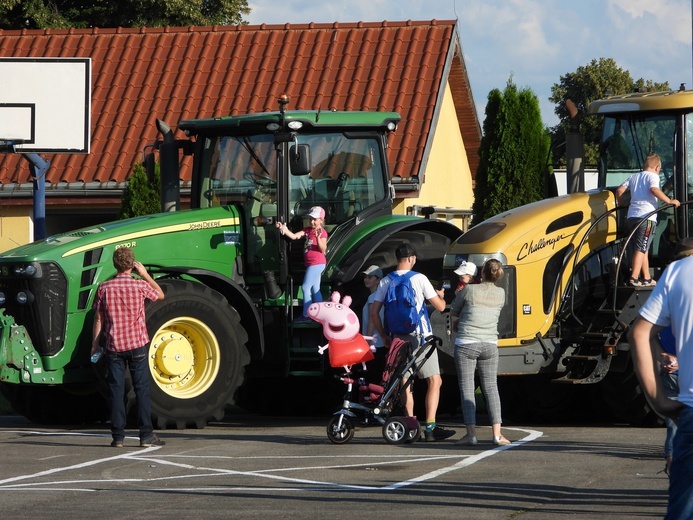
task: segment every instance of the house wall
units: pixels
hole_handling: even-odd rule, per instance
[[[117,220],[120,206],[112,203],[99,205],[77,204],[73,203],[57,204],[50,201],[46,208],[44,228],[46,237],[75,230],[84,227],[97,226],[106,222]],[[22,203],[3,205],[0,200],[0,253],[7,251],[16,247],[30,243],[34,240],[33,206],[30,199]]]
[[[414,205],[442,207],[457,210],[471,210],[473,199],[473,185],[472,176],[459,125],[452,96],[448,85],[446,85],[442,102],[439,120],[435,130],[433,141],[424,175],[424,179],[418,197],[401,199],[393,205],[393,211],[398,214],[407,214],[407,208]],[[465,229],[463,217],[457,217],[452,220],[460,229]]]
[[[0,202],[0,253],[22,245],[24,245],[32,241],[34,232],[32,216],[32,206],[28,205],[4,206]]]

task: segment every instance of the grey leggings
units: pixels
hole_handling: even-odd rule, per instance
[[[489,417],[491,424],[502,424],[501,413],[501,406],[497,383],[498,359],[498,346],[492,343],[471,343],[463,345],[455,345],[454,354],[457,370],[464,422],[468,425],[476,425],[475,380],[475,370],[478,368],[482,390],[486,400]]]

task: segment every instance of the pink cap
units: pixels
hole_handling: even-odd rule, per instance
[[[324,219],[325,217],[325,211],[322,207],[318,206],[313,206],[315,207],[312,207],[307,215],[308,216],[312,218],[317,218]]]

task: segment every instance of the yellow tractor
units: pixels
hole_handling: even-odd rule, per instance
[[[649,423],[656,419],[643,397],[632,369],[626,332],[653,288],[628,286],[632,241],[626,225],[627,201],[617,202],[613,191],[630,175],[641,170],[646,155],[657,152],[662,159],[660,186],[667,195],[682,202],[680,207],[661,205],[657,211],[656,235],[650,251],[651,276],[656,280],[668,263],[674,260],[675,243],[691,234],[692,218],[689,202],[693,197],[693,91],[684,90],[616,96],[591,103],[589,113],[604,117],[598,168],[598,188],[543,200],[499,214],[474,226],[451,246],[444,259],[444,272],[453,279],[452,271],[463,259],[481,267],[485,260],[494,257],[503,263],[506,275],[501,280],[507,299],[499,324],[499,371],[505,414],[547,420],[567,415],[575,418],[581,409],[592,412],[600,410],[612,417],[635,424]],[[452,333],[444,349],[452,352]]]

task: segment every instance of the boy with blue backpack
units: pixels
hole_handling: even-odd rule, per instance
[[[382,279],[375,293],[374,300],[370,308],[370,318],[388,349],[391,339],[397,337],[410,342],[415,349],[432,333],[431,325],[426,308],[426,300],[437,310],[442,312],[446,306],[443,289],[436,290],[425,275],[411,270],[416,262],[416,250],[408,243],[403,243],[395,251],[397,262],[396,270]],[[452,436],[457,432],[436,426],[436,414],[440,396],[440,389],[442,385],[437,350],[431,356],[418,372],[418,377],[426,380],[428,386],[426,396],[426,422],[424,432],[424,438],[427,442],[443,440]],[[408,416],[414,416],[414,400],[409,391],[404,393],[404,403]],[[384,307],[385,324],[381,319],[379,310]]]

